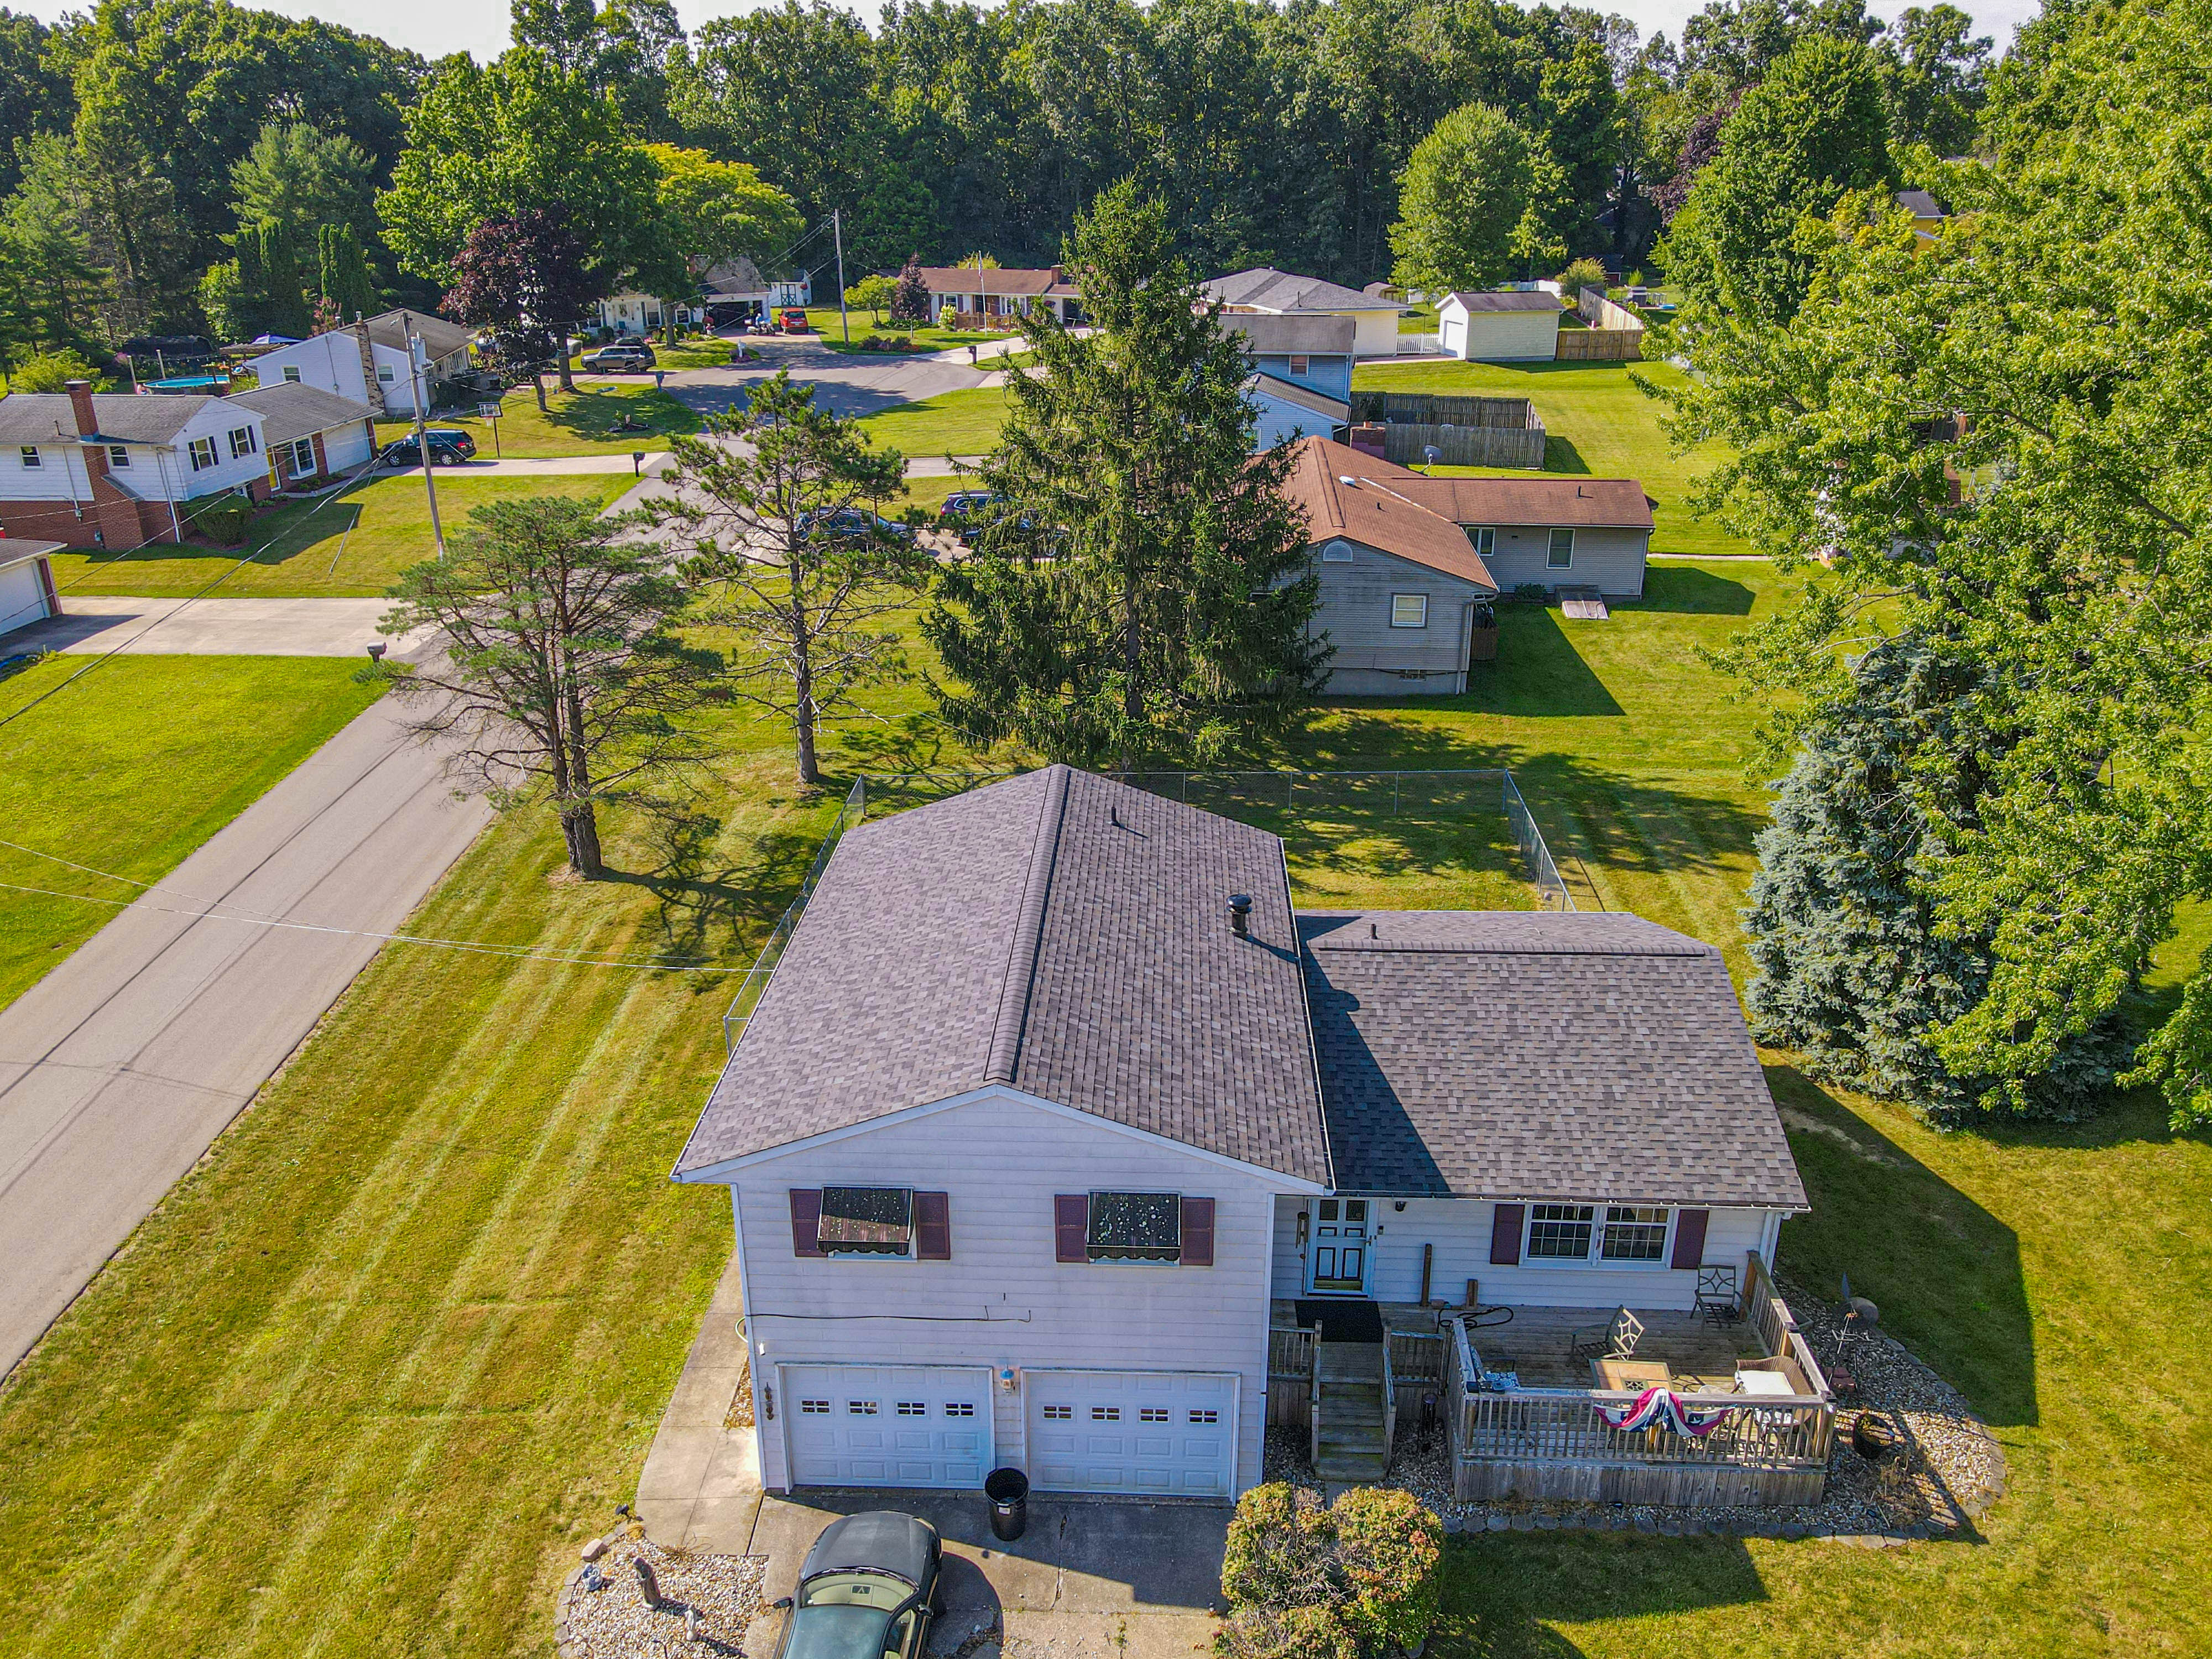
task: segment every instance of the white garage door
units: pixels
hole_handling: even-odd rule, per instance
[[[1237,1377],[1232,1374],[1158,1372],[1027,1370],[1024,1377],[1027,1396],[1028,1472],[1034,1487],[1046,1491],[1119,1492],[1228,1497],[1233,1492],[1237,1435]]]
[[[779,1414],[783,1418],[793,1482],[797,1485],[979,1488],[992,1464],[990,1372],[986,1368],[780,1365]]]

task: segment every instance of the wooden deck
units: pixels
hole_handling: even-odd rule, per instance
[[[1567,1358],[1573,1333],[1603,1334],[1613,1310],[1524,1306],[1514,1308],[1512,1322],[1468,1332],[1481,1368],[1493,1371],[1515,1370],[1523,1388],[1589,1389],[1597,1386],[1590,1359]],[[1692,1311],[1631,1310],[1645,1326],[1633,1358],[1665,1363],[1681,1388],[1693,1376],[1699,1390],[1732,1391],[1738,1361],[1765,1357],[1759,1336],[1747,1320],[1716,1327]]]

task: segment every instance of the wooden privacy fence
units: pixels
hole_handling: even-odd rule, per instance
[[[1554,359],[1566,361],[1629,361],[1641,358],[1645,325],[1635,313],[1614,302],[1597,289],[1586,287],[1578,290],[1577,314],[1589,325],[1583,329],[1560,329],[1557,337]]]
[[[1448,424],[1390,423],[1384,426],[1384,459],[1399,465],[1419,465],[1426,460],[1425,450],[1433,446],[1438,452],[1441,465],[1534,469],[1542,466],[1546,434],[1540,422],[1533,430],[1490,427],[1467,427]]]
[[[1541,429],[1542,424],[1528,399],[1355,390],[1350,396],[1352,419],[1356,424],[1376,422],[1504,428],[1513,430]]]

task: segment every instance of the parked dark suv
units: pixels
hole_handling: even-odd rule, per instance
[[[429,428],[426,433],[431,465],[441,466],[457,465],[474,457],[477,449],[473,437],[464,429]],[[386,459],[388,465],[403,467],[421,464],[416,435],[411,433],[394,442],[386,452]]]

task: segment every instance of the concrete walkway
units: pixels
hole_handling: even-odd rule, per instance
[[[366,657],[366,646],[381,641],[402,655],[422,643],[421,632],[392,642],[377,632],[378,622],[392,605],[386,599],[154,599],[71,593],[65,598],[64,614],[6,635],[4,651],[48,650],[76,654],[200,654]]]
[[[381,944],[367,933],[397,931],[489,818],[482,800],[456,801],[440,771],[441,757],[406,735],[397,705],[386,698],[363,713],[131,906],[0,1013],[0,1372],[12,1368],[303,1040]],[[203,915],[214,904],[230,913],[356,932],[315,932]],[[61,871],[70,891],[100,891],[96,878]]]

